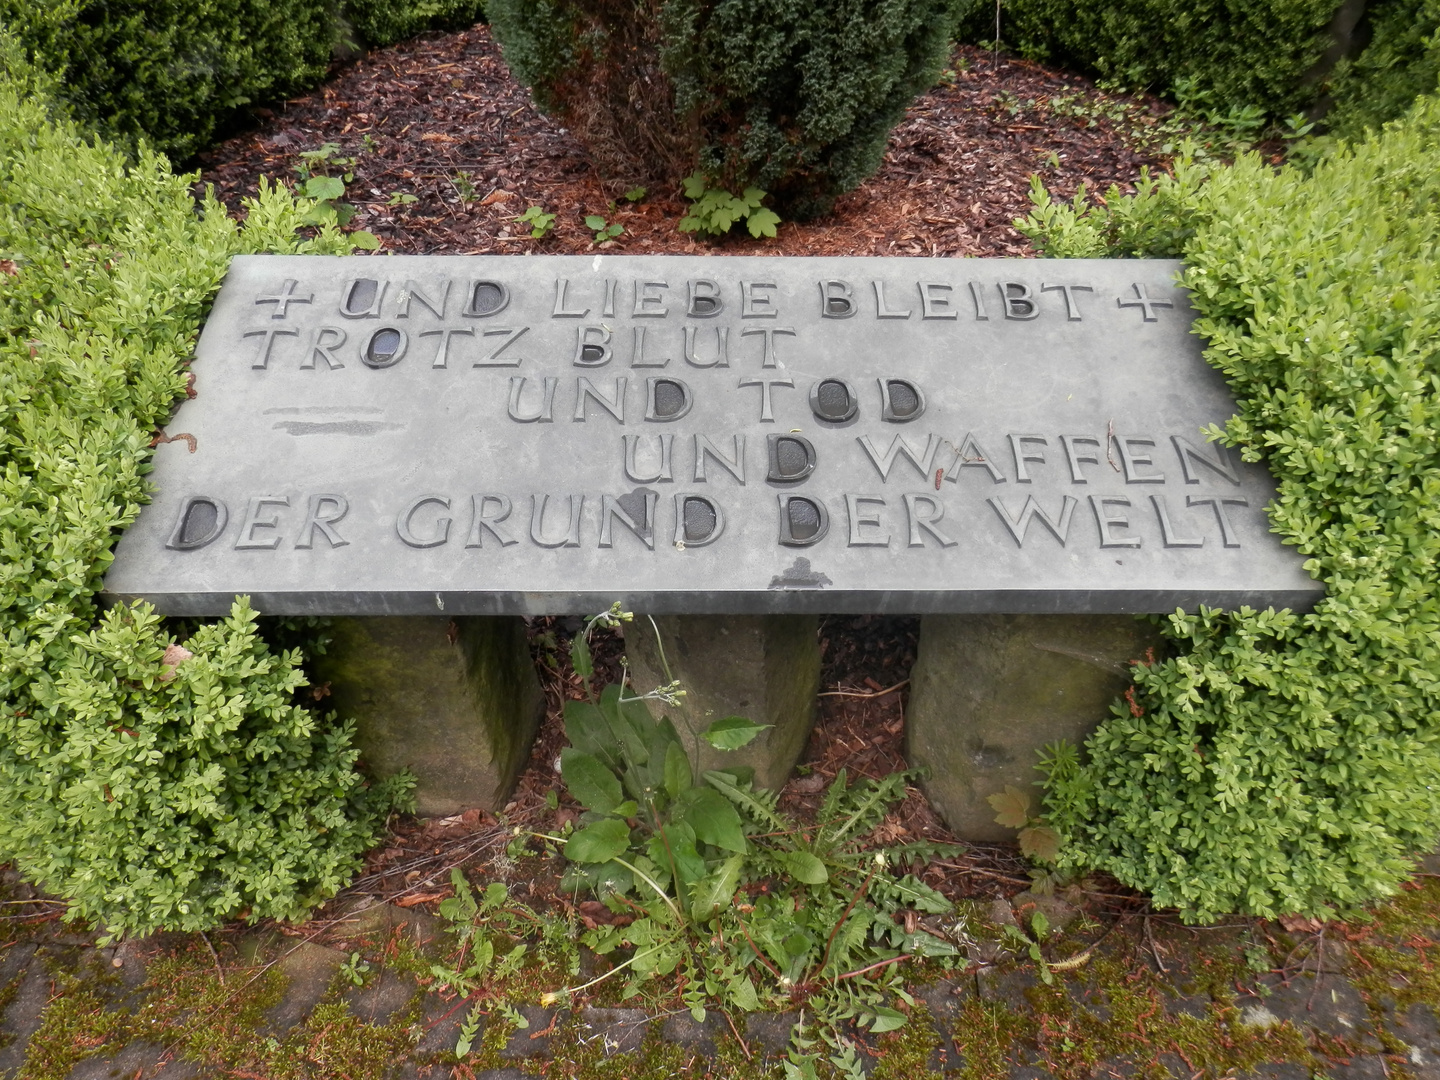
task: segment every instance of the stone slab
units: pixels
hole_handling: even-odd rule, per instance
[[[170,615],[222,615],[237,593],[275,614],[545,614],[605,609],[614,600],[648,613],[995,612],[1166,612],[1199,604],[1310,607],[1322,592],[1266,525],[1274,485],[1263,468],[1206,442],[1202,429],[1230,418],[1235,407],[1220,375],[1205,365],[1175,261],[610,256],[236,257],[206,325],[194,361],[196,399],[183,403],[155,457],[156,497],[122,539],[105,588],[114,601],[143,597]]]

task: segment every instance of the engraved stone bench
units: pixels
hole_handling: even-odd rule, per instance
[[[1203,436],[1235,411],[1221,377],[1204,363],[1174,262],[605,256],[584,257],[237,257],[198,344],[194,400],[183,403],[170,430],[192,435],[156,449],[156,498],[122,539],[105,590],[117,602],[142,597],[170,615],[220,615],[243,593],[264,613],[338,616],[336,648],[317,662],[340,713],[357,717],[366,758],[381,771],[414,767],[424,812],[502,803],[525,760],[542,700],[517,616],[601,611],[615,601],[656,619],[671,671],[687,684],[690,725],[735,712],[775,726],[748,751],[763,783],[780,784],[803,748],[819,683],[819,613],[913,613],[925,616],[907,718],[910,760],[930,769],[929,793],[956,829],[977,839],[993,834],[985,794],[1033,779],[1034,747],[1097,724],[1154,637],[1132,614],[1208,605],[1310,608],[1321,591],[1266,526],[1271,478]],[[640,690],[665,680],[650,620],[637,618],[626,646]]]

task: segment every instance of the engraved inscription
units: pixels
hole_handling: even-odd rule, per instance
[[[1222,378],[1204,363],[1177,262],[725,257],[634,255],[614,245],[578,256],[329,258],[237,257],[196,350],[194,396],[155,442],[155,499],[120,544],[168,560],[155,595],[195,595],[194,613],[231,589],[249,591],[261,611],[314,610],[323,589],[370,614],[556,612],[603,595],[630,597],[638,610],[841,611],[1065,611],[1064,589],[1093,611],[1157,611],[1267,601],[1252,566],[1300,567],[1293,551],[1278,548],[1264,511],[1275,495],[1260,463],[1246,461],[1219,436],[1234,408]],[[113,590],[122,601],[151,593],[129,581]],[[1274,602],[1303,608],[1303,583]]]

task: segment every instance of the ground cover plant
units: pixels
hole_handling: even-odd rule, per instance
[[[347,253],[353,245],[330,227],[308,241],[296,234],[307,206],[279,187],[262,186],[241,229],[213,199],[196,200],[163,158],[143,149],[134,163],[52,112],[49,80],[24,64],[14,41],[0,36],[0,550],[0,856],[70,904],[71,914],[125,935],[161,928],[203,928],[232,917],[296,916],[343,885],[374,836],[389,790],[368,790],[354,766],[349,729],[298,707],[294,692],[304,684],[298,651],[272,651],[257,632],[255,614],[239,599],[228,619],[189,631],[183,642],[145,605],[99,611],[95,599],[116,538],[146,500],[146,463],[176,400],[187,394],[187,365],[199,328],[232,256],[245,251]],[[187,453],[186,435],[163,451]]]
[[[908,1019],[896,1005],[914,1006],[899,965],[908,960],[938,959],[948,969],[959,956],[952,902],[908,871],[911,865],[960,852],[954,845],[921,841],[887,846],[871,836],[913,777],[903,772],[852,785],[843,768],[830,784],[811,826],[780,811],[778,794],[755,789],[749,767],[711,770],[698,777],[680,734],[663,710],[685,692],[675,680],[645,696],[631,696],[622,680],[594,695],[588,635],[597,627],[618,625],[633,618],[616,607],[590,621],[572,641],[571,658],[589,699],[565,703],[565,731],[571,746],[561,751],[561,774],[569,792],[585,809],[578,830],[540,839],[559,843],[572,866],[560,883],[562,891],[592,893],[624,920],[598,925],[581,936],[582,942],[602,957],[627,946],[630,956],[584,987],[625,972],[624,1000],[642,992],[649,980],[676,975],[682,999],[698,1023],[711,1007],[743,1014],[767,1007],[800,1006],[814,1017],[810,1031],[802,1019],[793,1034],[786,1075],[812,1078],[822,1057],[847,1076],[864,1076],[845,1027],[852,1022],[873,1033],[896,1030]],[[738,750],[764,729],[745,718],[730,715],[690,735],[720,750]]]
[[[1167,620],[1177,656],[1135,666],[1135,700],[1120,705],[1086,745],[1087,761],[1052,760],[1047,790],[1050,823],[1066,838],[1061,865],[1103,867],[1191,919],[1210,920],[1227,911],[1321,914],[1392,894],[1440,830],[1440,478],[1440,363],[1437,359],[1436,244],[1440,234],[1440,98],[1424,97],[1401,123],[1323,158],[1309,175],[1247,154],[1228,169],[1181,160],[1130,199],[1113,190],[1102,206],[1081,195],[1069,204],[1054,203],[1037,184],[1035,213],[1023,226],[1048,256],[1183,256],[1208,360],[1227,375],[1240,411],[1216,437],[1267,463],[1279,482],[1272,527],[1303,552],[1328,591],[1314,613],[1203,610]]]

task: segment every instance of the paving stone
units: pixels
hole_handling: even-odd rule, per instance
[[[364,988],[357,988],[346,994],[346,1000],[352,1013],[369,1023],[383,1024],[412,1001],[418,989],[416,983],[410,978],[387,970],[374,977]]]
[[[791,1030],[800,1017],[798,1013],[786,1012],[784,1013],[756,1013],[748,1014],[745,1019],[744,1035],[753,1052],[759,1047],[768,1055],[783,1053],[790,1042]]]
[[[461,1028],[468,1016],[472,1007],[469,1003],[457,1000],[446,1000],[434,993],[427,993],[423,999],[421,1025],[425,1032],[413,1053],[418,1056],[426,1056],[443,1053],[452,1053],[459,1038]],[[477,1046],[488,1022],[482,1014],[475,1038]]]
[[[1318,986],[1314,975],[1303,975],[1290,980],[1287,985],[1271,974],[1262,978],[1258,984],[1269,988],[1270,993],[1256,1001],[1279,1020],[1288,1021],[1300,1029],[1315,1028],[1350,1040],[1373,1034],[1366,1007],[1353,986],[1337,976],[1322,976]]]
[[[1311,1080],[1311,1071],[1308,1067],[1295,1063],[1286,1062],[1261,1065],[1245,1075],[1246,1080]]]
[[[1010,905],[1016,919],[1028,929],[1032,926],[1033,911],[1038,911],[1044,914],[1049,924],[1051,933],[1056,933],[1065,929],[1079,916],[1080,912],[1076,906],[1057,896],[1034,893],[1028,890],[1018,894],[1011,900]]]
[[[1007,925],[1018,926],[1013,909],[1009,901],[1002,897],[996,897],[990,904],[987,910],[989,921],[996,926],[1003,926]]]
[[[519,1008],[521,1014],[528,1022],[528,1027],[516,1030],[500,1051],[500,1057],[508,1059],[525,1058],[543,1056],[548,1052],[556,1031],[565,1021],[567,1015],[554,1008],[526,1005]]]
[[[631,1053],[638,1051],[649,1026],[650,1019],[646,1011],[635,1009],[605,1008],[584,1008],[579,1015],[579,1039],[585,1043],[598,1042],[607,1057],[619,1053]]]
[[[1165,1004],[1167,1012],[1174,1016],[1188,1016],[1203,1019],[1209,1015],[1214,1000],[1207,994],[1198,993],[1196,994],[1179,994],[1166,1000]]]
[[[270,1032],[282,1034],[303,1021],[327,990],[337,970],[348,958],[346,953],[311,942],[303,942],[286,956],[280,963],[280,969],[289,980],[282,1001],[269,1012],[265,1026]]]
[[[943,1021],[958,1015],[965,1000],[974,993],[973,980],[959,981],[944,979],[913,990],[913,996],[924,1003],[937,1021]]]
[[[347,938],[367,938],[378,944],[389,941],[393,933],[398,929],[416,944],[422,947],[438,940],[442,934],[440,921],[437,917],[417,908],[403,908],[387,902],[377,902],[368,896],[363,903],[358,903],[343,913],[334,928],[336,933]]]
[[[1386,1000],[1384,1004],[1384,1024],[1387,1030],[1410,1047],[1418,1048],[1429,1053],[1432,1058],[1440,1059],[1440,1025],[1432,1008],[1423,1003],[1414,1003],[1402,1014],[1397,1014],[1392,1001]]]
[[[1003,1001],[1018,1009],[1024,1010],[1030,1007],[1025,992],[1041,983],[1038,974],[1031,966],[1008,968],[992,968],[976,973],[977,991],[981,999]]]
[[[11,951],[26,950],[29,955],[17,955],[6,982],[16,978],[20,980],[16,993],[0,1020],[0,1032],[10,1036],[10,1041],[0,1049],[0,1071],[10,1076],[23,1062],[28,1041],[40,1024],[42,1015],[50,999],[52,981],[43,958],[34,945],[15,945]]]
[[[1324,1071],[1329,1080],[1388,1080],[1391,1074],[1386,1064],[1379,1055],[1361,1055],[1352,1059],[1347,1063],[1328,1065]]]
[[[717,1040],[729,1031],[729,1026],[720,1015],[713,1011],[707,1011],[706,1020],[698,1023],[687,1011],[664,1017],[661,1027],[661,1037],[667,1043],[672,1043],[687,1047],[708,1058],[713,1058],[717,1051]]]
[[[413,1061],[406,1061],[400,1069],[397,1080],[451,1080],[453,1069],[449,1066],[430,1064],[420,1064]],[[533,1080],[532,1076],[515,1067],[503,1067],[494,1069],[483,1070],[473,1073],[475,1080]]]
[[[291,946],[291,940],[272,928],[251,930],[233,939],[231,945],[237,959],[247,966],[260,965],[279,955]]]
[[[190,1080],[201,1075],[200,1066],[192,1062],[176,1059],[173,1053],[161,1045],[142,1041],[130,1043],[116,1053],[89,1058],[77,1064],[69,1074],[69,1080],[173,1080]]]

